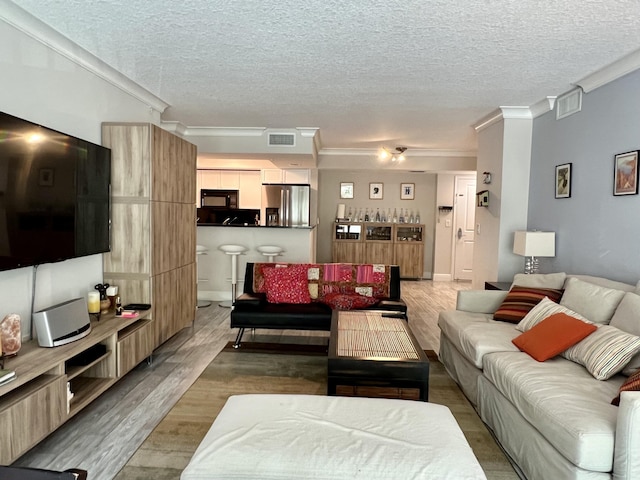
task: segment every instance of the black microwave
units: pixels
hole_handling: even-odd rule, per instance
[[[206,189],[201,189],[201,207],[208,207],[230,209],[238,209],[238,190],[228,190]]]

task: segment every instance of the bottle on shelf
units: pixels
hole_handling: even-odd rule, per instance
[[[381,218],[379,208],[377,208],[375,216],[375,222],[380,222],[381,220]]]
[[[392,215],[391,210],[392,209],[388,208],[386,217],[386,221],[390,223],[392,222]]]
[[[359,213],[357,217],[356,221],[363,222],[364,220],[364,216],[362,208],[360,208],[359,211]]]
[[[420,223],[420,215],[419,210],[417,210],[415,219],[415,223]]]
[[[399,223],[405,223],[405,218],[403,213],[403,209],[401,208],[400,210]]]
[[[397,213],[395,207],[394,209],[392,222],[395,223],[399,222],[398,221]]]
[[[410,213],[408,223],[414,223],[415,219],[413,212],[413,210],[411,210]]]
[[[387,221],[387,217],[383,208],[382,210],[380,220],[381,222],[386,223]]]
[[[368,209],[367,207],[365,210],[364,220],[365,222],[369,222],[370,220]]]

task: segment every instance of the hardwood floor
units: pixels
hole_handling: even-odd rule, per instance
[[[214,305],[199,309],[193,326],[182,330],[155,351],[151,363],[143,362],[90,405],[17,461],[14,465],[53,469],[82,468],[89,471],[91,480],[112,480],[142,442],[227,343],[235,338],[236,331],[229,328],[230,310]],[[419,281],[402,281],[402,297],[407,303],[410,326],[423,349],[439,350],[439,331],[437,327],[437,316],[441,310],[454,308],[458,290],[470,289],[470,283]],[[326,343],[329,332],[276,331],[259,330],[245,333],[245,341],[272,342]]]

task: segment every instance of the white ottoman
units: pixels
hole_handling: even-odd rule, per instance
[[[487,479],[457,423],[447,407],[431,403],[391,399],[302,395],[262,395],[230,396],[181,476],[181,480],[278,479],[313,479],[334,480],[338,479],[389,480],[433,479],[444,480]]]

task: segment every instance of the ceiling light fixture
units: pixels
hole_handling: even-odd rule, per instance
[[[379,160],[385,160],[390,158],[392,162],[400,162],[406,159],[404,153],[407,149],[407,147],[396,147],[392,152],[384,146],[379,154]]]

